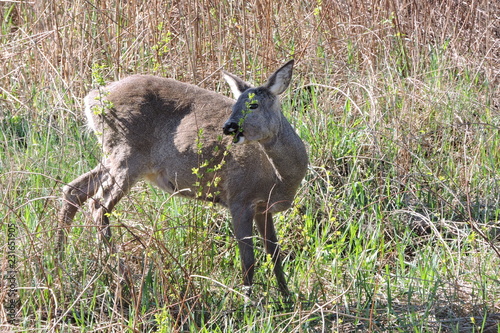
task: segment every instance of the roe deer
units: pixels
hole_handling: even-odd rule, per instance
[[[101,227],[101,232],[108,240],[111,235],[108,216],[114,207],[139,179],[145,179],[167,192],[219,203],[229,208],[232,218],[234,234],[239,246],[245,285],[250,293],[254,271],[254,256],[252,234],[252,219],[263,239],[266,251],[272,258],[279,289],[285,296],[289,293],[281,262],[277,238],[271,214],[288,209],[307,170],[308,158],[304,144],[281,112],[281,106],[278,96],[289,86],[293,68],[293,59],[272,74],[266,84],[255,88],[232,74],[223,73],[237,101],[195,86],[170,79],[141,75],[131,76],[89,93],[85,100],[85,112],[89,125],[94,131],[102,144],[104,155],[102,162],[92,170],[80,176],[64,187],[62,208],[59,213],[59,246],[65,243],[67,230],[79,207],[90,197],[92,217]]]

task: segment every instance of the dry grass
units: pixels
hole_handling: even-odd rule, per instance
[[[163,73],[191,82],[203,81],[221,67],[252,73],[256,79],[263,79],[256,70],[273,67],[282,60],[293,56],[301,61],[305,74],[337,74],[333,78],[337,84],[345,81],[348,67],[355,64],[362,71],[375,71],[386,66],[389,59],[399,61],[391,65],[407,77],[419,74],[422,67],[427,67],[430,60],[428,56],[432,48],[446,47],[452,50],[448,55],[455,65],[476,69],[494,84],[498,78],[500,51],[499,40],[498,5],[488,1],[477,1],[471,4],[454,1],[440,1],[436,4],[426,1],[418,3],[411,1],[356,1],[336,3],[332,1],[285,1],[278,3],[267,1],[242,2],[208,1],[164,2],[156,1],[146,4],[139,1],[113,2],[80,0],[73,2],[38,1],[34,3],[2,3],[2,21],[9,29],[4,37],[2,53],[3,73],[38,84],[48,84],[43,79],[62,84],[73,91],[84,94],[91,79],[89,70],[94,63],[105,64],[109,69],[109,78],[113,79],[130,73],[145,72]],[[398,58],[381,56],[395,50],[399,51]]]

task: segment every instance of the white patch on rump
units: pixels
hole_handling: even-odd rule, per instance
[[[97,130],[94,123],[93,116],[92,104],[90,100],[89,101],[90,96],[88,96],[84,99],[85,107],[85,115],[87,119],[87,126],[95,132]]]

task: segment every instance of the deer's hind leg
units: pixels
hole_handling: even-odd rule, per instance
[[[142,169],[140,159],[136,159],[123,157],[118,160],[112,157],[103,163],[106,167],[105,171],[102,175],[97,191],[90,205],[94,222],[99,226],[100,230],[99,234],[103,237],[103,241],[109,246],[110,245],[111,231],[109,225],[109,216],[116,205],[130,190],[140,177]]]
[[[60,254],[66,242],[67,234],[69,228],[79,208],[91,197],[97,192],[102,179],[103,174],[106,170],[100,165],[92,170],[80,176],[68,184],[63,189],[63,201],[61,209],[60,209],[58,218],[59,224],[57,250]]]
[[[120,160],[109,158],[95,168],[77,178],[63,188],[63,204],[59,214],[59,222],[60,228],[58,238],[58,251],[62,251],[62,247],[66,243],[67,231],[79,208],[91,197],[90,206],[94,222],[100,227],[100,234],[104,237],[104,241],[108,246],[111,235],[109,227],[109,215],[114,207],[119,201],[130,189],[138,179],[140,174],[140,169],[137,164],[132,159],[122,158]]]

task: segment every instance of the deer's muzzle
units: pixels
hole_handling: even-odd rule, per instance
[[[234,136],[233,141],[233,143],[238,144],[240,144],[244,142],[244,136],[243,131],[238,124],[238,123],[231,121],[229,121],[224,124],[223,129],[223,133],[226,135],[232,135]]]

